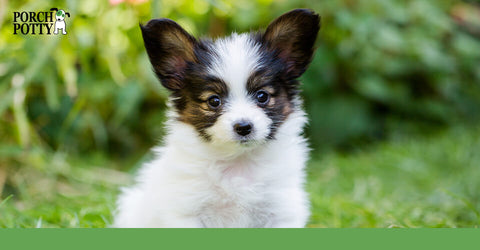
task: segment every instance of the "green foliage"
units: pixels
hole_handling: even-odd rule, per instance
[[[284,1],[262,0],[249,1],[203,0],[153,1],[127,0],[115,5],[110,0],[52,1],[7,1],[6,12],[0,11],[0,183],[1,209],[12,216],[0,218],[0,226],[33,226],[41,216],[44,226],[103,226],[107,224],[109,211],[102,203],[111,204],[117,187],[124,182],[112,183],[108,178],[97,183],[93,173],[104,170],[118,177],[116,170],[131,169],[132,165],[140,163],[147,150],[161,139],[168,95],[155,78],[146,54],[138,25],[152,18],[165,17],[174,19],[194,35],[215,37],[263,28],[276,17],[293,8],[312,8],[322,16],[322,29],[319,35],[316,54],[309,69],[302,78],[305,102],[310,121],[307,132],[315,154],[335,149],[364,150],[369,143],[405,136],[434,133],[437,129],[458,124],[478,124],[480,105],[480,11],[479,1],[437,0],[362,0],[314,1],[298,0]],[[468,176],[479,176],[473,167],[478,158],[465,156],[442,161],[452,150],[456,153],[455,143],[472,143],[450,135],[442,139],[420,142],[417,146],[405,142],[395,146],[379,146],[378,152],[368,152],[363,156],[336,155],[331,153],[311,164],[313,177],[341,170],[347,176],[338,176],[328,181],[312,177],[310,185],[314,199],[314,216],[311,226],[467,226],[478,225],[478,197],[469,196],[453,187],[442,194],[430,184],[423,186],[418,183],[429,182],[430,172],[442,176],[456,166],[465,166],[461,172],[468,182],[457,179],[467,189],[477,182]],[[63,36],[13,35],[13,11],[47,11],[53,6],[64,9],[72,15],[66,19],[68,34]],[[396,210],[396,199],[403,200],[407,195],[388,196],[389,192],[395,192],[393,185],[376,187],[382,193],[365,197],[364,203],[346,194],[351,182],[368,189],[370,179],[376,184],[391,180],[397,186],[417,187],[421,191],[438,193],[425,195],[434,200],[445,201],[449,208],[430,201],[422,209],[435,212],[439,219],[425,220],[410,217],[409,212],[414,210],[414,198]],[[387,164],[390,154],[401,166],[424,169],[416,181],[406,176],[402,171]],[[424,157],[415,153],[435,142],[443,142]],[[389,207],[379,211],[386,216],[395,216],[388,225],[375,208],[389,202]],[[24,185],[24,181],[35,182],[36,178],[52,185],[48,187]],[[477,214],[476,218],[459,200],[466,200]],[[61,188],[84,190],[79,194],[71,194]],[[395,182],[397,173],[406,178],[406,182]],[[50,217],[42,217],[50,208],[57,212]],[[327,194],[316,185],[331,186]],[[335,208],[346,210],[346,217],[338,213]],[[318,166],[340,165],[322,170]],[[462,145],[461,149],[472,154],[471,149]],[[461,195],[450,200],[448,193]],[[402,187],[398,192],[414,193]],[[354,218],[357,213],[366,215],[360,219]],[[477,131],[465,134],[478,137]],[[17,209],[26,212],[23,216],[17,214]],[[100,215],[108,216],[100,221]],[[67,202],[69,207],[61,210]]]
[[[480,38],[466,32],[461,23],[455,21],[452,12],[459,7],[463,12],[472,7],[465,6],[456,1],[379,1],[340,1],[318,2],[315,6],[323,17],[323,29],[321,33],[321,43],[311,67],[304,78],[308,108],[312,117],[310,132],[312,140],[315,144],[346,145],[359,141],[355,139],[378,139],[398,130],[413,130],[425,132],[439,125],[446,125],[461,122],[478,120],[480,103]]]

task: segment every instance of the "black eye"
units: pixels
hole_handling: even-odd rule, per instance
[[[214,96],[210,96],[207,101],[210,107],[215,108],[219,107],[221,104],[221,99],[216,95],[212,95]]]
[[[262,90],[261,90],[257,92],[256,95],[257,102],[260,104],[266,104],[269,100],[269,94],[266,92]]]

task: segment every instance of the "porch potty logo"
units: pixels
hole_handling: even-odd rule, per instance
[[[13,33],[15,35],[20,33],[25,35],[29,34],[36,35],[49,35],[53,34],[57,35],[61,31],[63,35],[67,35],[65,17],[70,17],[70,13],[56,8],[51,8],[50,11],[36,12],[28,12],[24,11],[20,12],[13,12],[14,16],[13,25],[14,30]]]

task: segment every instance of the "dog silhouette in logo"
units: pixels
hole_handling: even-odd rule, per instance
[[[56,18],[54,30],[54,34],[58,34],[60,29],[62,29],[62,33],[63,35],[67,34],[66,29],[65,17],[67,16],[70,17],[70,13],[63,10],[59,10],[56,8],[52,8],[49,10],[54,11],[56,11],[55,20]]]

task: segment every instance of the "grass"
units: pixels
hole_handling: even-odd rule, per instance
[[[313,206],[313,215],[309,226],[314,227],[479,227],[480,220],[480,129],[472,129],[456,128],[431,137],[393,139],[362,151],[346,155],[336,153],[320,156],[320,160],[315,160],[310,164],[308,189],[310,193]]]
[[[111,223],[112,213],[119,187],[129,183],[130,178],[128,174],[115,169],[123,164],[116,162],[108,162],[104,158],[96,156],[89,156],[87,161],[81,161],[77,159],[69,159],[63,154],[59,153],[51,154],[40,151],[33,150],[24,157],[19,158],[21,166],[8,170],[8,179],[3,194],[7,196],[0,205],[0,227],[25,227],[29,228],[36,227],[87,227],[106,227]],[[89,162],[97,162],[98,166]]]
[[[318,155],[313,155],[308,168],[309,178],[307,189],[311,193],[312,216],[308,227],[479,227],[480,220],[480,128],[454,128],[432,136],[394,137],[385,142],[360,148],[353,153],[345,154],[334,152]],[[139,164],[142,160],[132,162],[112,161],[104,157],[96,155],[75,159],[58,152],[45,152],[39,149],[32,149],[21,153],[7,169],[0,164],[7,176],[0,202],[0,227],[105,227],[111,223],[115,200],[119,187],[130,182],[131,174],[120,170]]]

